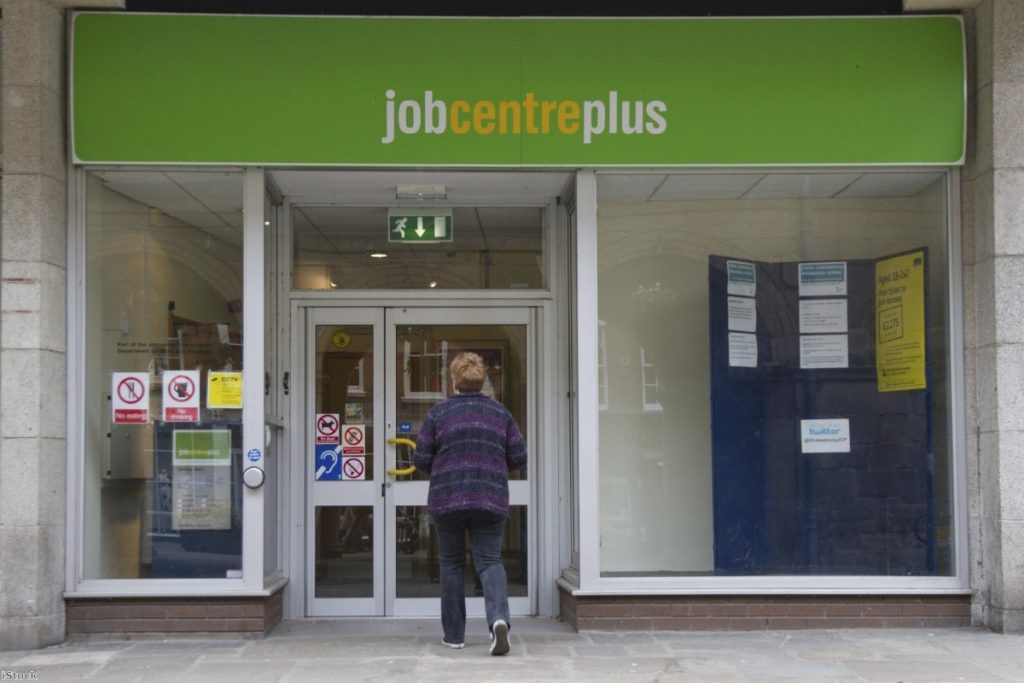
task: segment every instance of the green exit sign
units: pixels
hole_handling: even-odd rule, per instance
[[[412,212],[399,210],[389,210],[388,219],[388,242],[420,243],[441,242],[453,242],[453,227],[451,210],[438,210],[422,212]]]

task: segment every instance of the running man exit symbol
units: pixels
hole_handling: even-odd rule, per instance
[[[453,241],[452,216],[452,209],[411,210],[401,209],[391,209],[388,216],[388,240],[393,243],[400,242],[432,243]]]

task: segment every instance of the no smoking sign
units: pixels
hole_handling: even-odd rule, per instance
[[[342,476],[343,480],[365,480],[366,476],[365,469],[365,458],[361,457],[344,457],[342,463]]]

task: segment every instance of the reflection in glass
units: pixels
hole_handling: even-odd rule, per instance
[[[337,413],[342,425],[363,425],[365,429],[366,458],[364,470],[368,479],[372,477],[374,460],[373,447],[374,407],[373,327],[368,325],[321,325],[316,327],[316,369],[317,375],[315,404],[317,413]],[[321,479],[340,479],[340,457],[331,470],[322,475]]]
[[[488,367],[483,393],[503,403],[516,420],[524,437],[528,439],[527,408],[527,388],[526,327],[522,325],[399,325],[397,329],[396,359],[398,394],[397,398],[398,424],[408,424],[412,431],[398,435],[415,440],[425,414],[435,403],[442,400],[452,392],[447,369],[459,352],[471,351],[481,355]],[[411,450],[399,447],[397,468],[411,465]],[[526,479],[528,467],[509,474],[511,479]],[[418,472],[412,477],[426,481],[426,476]]]
[[[948,575],[953,572],[951,450],[948,439],[948,319],[946,174],[937,172],[668,174],[602,174],[598,180],[599,401],[601,571],[603,576],[758,575],[781,574]],[[880,392],[876,372],[876,263],[908,249],[926,253],[927,389]],[[799,351],[809,325],[799,313],[807,301],[832,300],[842,319],[830,333],[849,347],[834,364],[808,362]],[[849,418],[852,437],[850,453],[811,453],[800,450],[801,419]],[[798,265],[807,262],[841,262],[845,272],[842,292],[815,292],[799,282]],[[730,278],[729,263],[751,264],[751,279],[745,288],[738,268]],[[736,356],[745,328],[753,362]],[[746,329],[737,312],[748,303],[754,319]]]
[[[86,233],[84,391],[82,406],[84,450],[83,579],[232,578],[241,574],[242,493],[241,408],[208,408],[209,373],[242,371],[242,174],[233,172],[107,170],[86,174]],[[113,423],[111,406],[113,373],[140,373],[149,380],[148,414],[142,423]],[[162,399],[164,381],[198,401],[181,414],[164,416]]]
[[[396,510],[396,595],[400,598],[440,597],[439,570],[439,552],[433,526],[424,507],[410,506],[398,506]],[[502,554],[508,580],[509,597],[527,596],[527,506],[511,506],[504,530],[502,542]],[[469,541],[467,537],[467,567],[465,577],[465,593],[467,597],[482,596],[482,589],[473,564]]]
[[[373,543],[373,506],[322,506],[315,509],[316,536],[315,546],[315,595],[319,598],[341,598],[372,597],[374,560]]]

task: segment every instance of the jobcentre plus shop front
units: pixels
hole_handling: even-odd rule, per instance
[[[514,615],[561,616],[580,628],[749,628],[851,624],[957,625],[969,620],[966,562],[958,203],[965,123],[963,30],[958,18],[659,20],[402,19],[76,14],[71,33],[73,172],[71,328],[79,334],[72,362],[68,631],[265,631],[283,617],[432,616],[439,612],[437,545],[425,509],[428,480],[409,463],[425,411],[452,391],[444,368],[461,350],[479,352],[489,367],[484,391],[511,409],[528,441],[529,465],[510,481],[511,510],[502,545]],[[465,576],[470,612],[483,613],[473,569]]]

